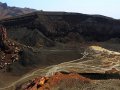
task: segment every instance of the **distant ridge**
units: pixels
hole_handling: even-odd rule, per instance
[[[26,8],[12,7],[8,6],[7,3],[4,3],[0,2],[0,19],[2,19],[16,16],[25,14],[30,13],[36,11],[35,9]]]

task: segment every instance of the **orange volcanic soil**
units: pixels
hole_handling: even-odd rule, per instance
[[[50,89],[58,85],[63,81],[65,81],[65,85],[68,87],[70,87],[74,84],[74,80],[77,80],[81,82],[82,83],[90,83],[90,79],[84,77],[79,75],[79,74],[74,73],[66,74],[58,72],[59,73],[57,73],[54,75],[50,77],[41,77],[35,78],[32,82],[27,84],[27,85],[24,86],[23,84],[22,89],[25,90],[52,90]]]

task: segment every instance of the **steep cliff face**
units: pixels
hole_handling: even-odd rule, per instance
[[[17,29],[13,31],[16,32],[18,32],[18,29],[25,28],[26,28],[27,32],[29,32],[37,30],[38,33],[42,33],[46,38],[48,38],[53,41],[57,41],[59,42],[66,43],[70,41],[84,42],[89,41],[106,41],[115,38],[120,38],[120,21],[118,20],[112,19],[114,18],[109,18],[104,16],[94,15],[88,15],[77,13],[56,12],[35,12],[37,13],[33,13],[17,17],[9,19],[6,19],[1,21],[1,24],[4,24],[9,30],[10,31],[14,29]],[[22,33],[24,32],[23,30]],[[16,38],[18,38],[17,36]],[[29,38],[29,35],[28,36]]]

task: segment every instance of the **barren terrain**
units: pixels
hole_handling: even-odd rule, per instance
[[[4,19],[0,21],[0,22],[7,30],[9,40],[19,47],[20,51],[16,53],[19,57],[17,61],[13,62],[5,69],[0,69],[0,90],[119,90],[120,88],[120,21],[115,19],[103,16],[95,15],[89,15],[77,13],[57,12],[45,12],[41,11],[32,13],[11,18]],[[41,84],[41,78],[45,77],[45,81]],[[5,51],[1,49],[0,52],[5,54],[6,55]],[[0,56],[3,57],[1,53]]]

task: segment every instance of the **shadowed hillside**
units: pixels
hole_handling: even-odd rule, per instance
[[[81,57],[81,52],[83,52],[85,47],[91,44],[96,44],[100,42],[107,42],[114,40],[112,39],[116,40],[117,44],[115,45],[119,45],[120,31],[120,21],[115,19],[103,16],[97,15],[89,15],[77,13],[57,12],[47,12],[39,11],[41,12],[36,12],[28,14],[2,20],[0,22],[3,25],[7,28],[8,36],[11,39],[15,41],[20,45],[23,50],[21,53],[21,56],[22,64],[25,64],[29,63],[33,64],[33,62],[37,62],[36,63],[40,60],[41,65],[43,65],[42,61],[46,62],[43,64],[47,64],[45,63],[48,62],[43,60],[49,60],[49,58],[42,58],[45,56],[43,55],[48,55],[50,54],[52,60],[53,57],[54,58],[52,55],[54,50],[55,53],[62,49],[64,52],[64,49],[70,49],[75,50],[75,51],[78,56],[76,57]],[[57,59],[59,56],[59,60],[62,61],[64,62],[64,59],[68,59],[68,57],[64,57],[64,56],[59,53],[60,54],[56,54]],[[110,44],[106,47],[111,49],[114,43],[114,42]],[[49,49],[54,49],[52,52],[47,54],[47,53]],[[102,44],[103,47],[105,47],[105,44]],[[75,55],[72,55],[72,52],[70,52],[72,56],[70,58]],[[60,60],[60,56],[62,58],[62,55],[63,59]],[[120,49],[116,50],[119,51],[119,50]],[[45,49],[47,50],[42,50]],[[76,59],[78,58],[73,58]],[[55,63],[54,59],[53,60]]]
[[[11,29],[15,28],[17,33],[18,30],[16,29],[21,29],[26,28],[27,31],[31,32],[32,30],[34,33],[36,28],[37,30],[37,31],[41,33],[46,37],[52,40],[52,41],[56,41],[64,43],[68,42],[73,40],[78,42],[91,41],[106,41],[115,38],[119,38],[120,32],[120,21],[110,18],[102,16],[92,15],[88,15],[77,13],[56,12],[44,12],[40,11],[42,12],[37,12],[21,16],[9,19],[6,19],[0,22],[4,25],[11,31]],[[23,31],[22,33],[24,33]]]

